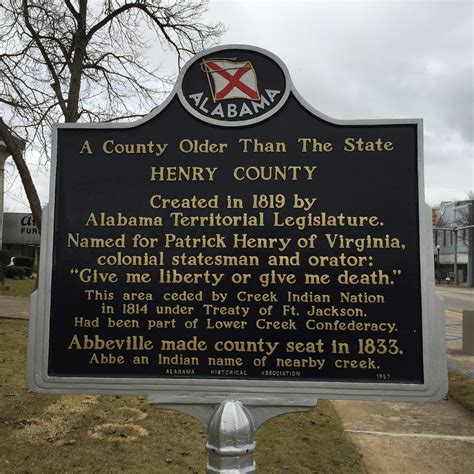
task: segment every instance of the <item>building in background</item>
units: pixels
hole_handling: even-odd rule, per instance
[[[453,284],[456,280],[455,275],[455,265],[457,268],[457,282],[461,285],[473,287],[474,283],[473,265],[474,261],[474,200],[459,201],[443,202],[433,209],[433,228],[435,271],[437,282]]]
[[[26,256],[34,258],[34,265],[36,269],[39,259],[40,237],[40,233],[34,222],[31,214],[23,213],[10,213],[6,212],[3,216],[3,248],[9,251],[13,257],[18,256]]]

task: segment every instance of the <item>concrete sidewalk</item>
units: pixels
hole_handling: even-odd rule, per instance
[[[456,473],[471,474],[474,470],[474,416],[452,401],[443,400],[435,403],[413,403],[334,401],[334,405],[348,435],[361,452],[366,466],[369,473],[403,473],[449,474]]]
[[[337,401],[333,403],[346,431],[353,442],[360,450],[369,473],[389,473],[397,474],[401,472],[435,474],[470,474],[474,472],[474,416],[451,400],[446,399],[435,403],[421,403],[407,402],[403,403],[352,401]],[[448,364],[449,368],[474,377],[474,356],[462,353],[462,314],[446,310],[446,333]]]
[[[30,298],[0,295],[0,318],[17,319],[29,319],[30,303]]]

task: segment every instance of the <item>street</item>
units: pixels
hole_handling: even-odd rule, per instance
[[[460,371],[469,376],[474,376],[474,368],[472,355],[464,354],[462,350],[463,338],[463,321],[462,310],[474,310],[474,288],[457,287],[437,286],[436,289],[437,293],[444,298],[445,308],[445,323],[448,363],[448,367],[454,371]]]
[[[474,288],[453,287],[436,285],[436,289],[437,293],[444,298],[444,302],[445,308],[452,311],[461,312],[464,310],[474,310]]]

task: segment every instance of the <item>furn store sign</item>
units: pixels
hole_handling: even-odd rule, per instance
[[[423,201],[421,120],[338,121],[318,113],[296,93],[285,65],[270,52],[248,46],[225,46],[202,52],[186,65],[168,99],[153,113],[133,124],[66,124],[55,127],[51,202],[45,215],[41,279],[31,321],[28,384],[35,391],[85,393],[156,393],[195,397],[205,404],[207,397],[219,394],[245,402],[262,396],[284,405],[294,397],[435,400],[447,391],[442,312],[435,299],[429,215]]]
[[[3,243],[8,244],[35,245],[39,245],[40,241],[40,235],[39,230],[34,223],[32,215],[24,213],[5,213],[3,220]]]

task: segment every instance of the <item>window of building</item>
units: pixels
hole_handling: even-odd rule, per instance
[[[446,230],[443,230],[443,246],[446,246]]]
[[[435,230],[434,232],[435,242],[434,241],[435,248],[438,244],[438,230]]]

